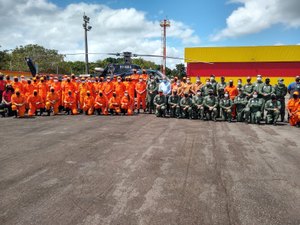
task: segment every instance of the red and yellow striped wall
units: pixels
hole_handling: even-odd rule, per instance
[[[293,46],[271,46],[237,47],[208,47],[186,48],[185,51],[185,57],[187,65],[187,74],[194,79],[198,76],[203,77],[208,77],[212,74],[216,75],[216,77],[225,76],[227,80],[232,79],[235,81],[241,77],[244,83],[248,76],[255,78],[257,74],[261,74],[265,78],[270,77],[272,84],[277,83],[278,78],[284,78],[286,84],[294,81],[296,75],[300,75],[300,45],[295,45]]]

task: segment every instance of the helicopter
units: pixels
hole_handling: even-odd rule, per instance
[[[120,64],[121,63],[112,63],[108,64],[105,68],[95,68],[95,72],[97,72],[93,75],[96,76],[105,78],[109,76],[112,78],[114,76],[120,76],[124,79],[127,77],[132,75],[134,70],[136,70],[138,74],[142,74],[142,69],[139,65],[133,64],[132,63],[132,58],[135,57],[141,57],[160,58],[164,58],[164,56],[159,55],[145,54],[137,54],[130,52],[123,52],[121,53],[89,53],[87,54],[94,55],[108,55],[120,57],[120,56],[124,58],[124,63]],[[156,79],[161,80],[165,77],[167,76],[161,72],[161,71],[153,69],[145,69],[146,73],[149,75],[153,75]],[[27,64],[33,76],[37,75],[36,74],[36,71],[32,61],[30,58],[25,58]],[[166,56],[169,59],[186,60],[185,58]],[[67,54],[62,54],[65,55],[81,55],[86,53],[65,53]],[[207,62],[201,62],[204,63],[212,64],[213,63]],[[188,61],[194,61],[192,60],[188,59],[190,60]]]

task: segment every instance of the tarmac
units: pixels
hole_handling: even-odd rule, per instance
[[[249,125],[242,123],[235,123],[158,118],[153,115],[140,115],[131,117],[117,116],[45,116],[32,119],[20,119],[6,118],[0,119],[1,126],[0,135],[0,224],[23,225],[35,224],[40,225],[68,224],[73,225],[188,225],[271,225],[300,225],[300,129],[285,124],[280,126],[264,125]]]

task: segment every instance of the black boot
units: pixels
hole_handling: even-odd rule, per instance
[[[44,109],[40,109],[40,116],[42,116],[44,112]]]
[[[47,110],[47,116],[50,116],[50,110]]]

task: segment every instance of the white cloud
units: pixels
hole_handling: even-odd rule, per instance
[[[84,12],[91,18],[90,23],[92,30],[88,32],[89,52],[118,52],[129,51],[142,54],[161,54],[161,29],[158,20],[151,21],[146,18],[146,13],[132,8],[113,9],[105,5],[80,3],[71,4],[64,8],[59,7],[47,0],[16,0],[12,1],[4,0],[0,0],[0,42],[3,48],[10,49],[20,45],[33,44],[38,44],[47,48],[56,49],[61,53],[75,53],[84,52],[84,31],[82,25],[83,21],[82,17]],[[172,21],[170,29],[168,27],[168,46],[168,54],[178,57],[183,56],[182,44],[198,44],[200,40],[191,28],[179,21]],[[107,57],[106,55],[89,55],[90,61]],[[68,56],[67,60],[84,60],[84,55],[79,56]],[[181,46],[172,46],[170,39],[179,41]],[[174,66],[172,61],[167,62],[172,64],[167,66]],[[159,58],[152,61],[160,62]]]
[[[276,24],[282,24],[289,28],[296,28],[300,27],[300,0],[289,0],[285,1],[281,0],[232,0],[228,3],[236,3],[244,5],[233,11],[226,21],[227,27],[220,31],[216,34],[212,36],[211,41],[218,41],[225,38],[232,38],[254,33],[257,33],[268,28]]]

